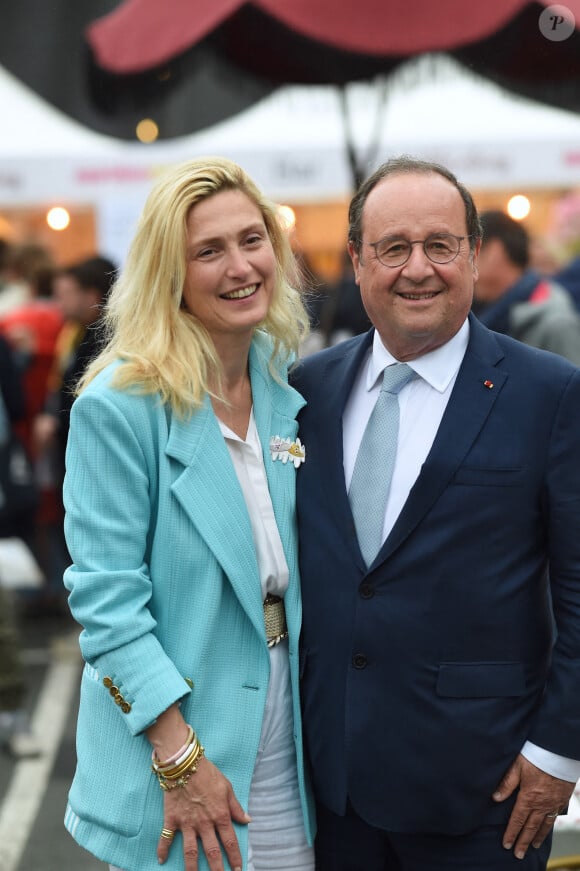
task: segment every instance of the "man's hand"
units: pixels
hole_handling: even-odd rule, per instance
[[[493,799],[498,802],[505,801],[519,786],[519,793],[503,837],[503,846],[507,849],[514,849],[516,858],[523,859],[530,844],[537,849],[550,831],[559,812],[565,812],[575,784],[554,777],[540,770],[520,754],[505,775],[493,795]]]

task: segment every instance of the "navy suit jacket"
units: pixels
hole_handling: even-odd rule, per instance
[[[307,458],[297,477],[303,612],[301,667],[305,735],[317,798],[336,813],[344,813],[347,797],[367,822],[391,831],[459,833],[507,819],[514,801],[496,805],[490,795],[527,739],[560,755],[580,759],[580,371],[565,360],[490,331],[471,316],[468,347],[434,443],[393,529],[368,571],[359,550],[344,481],[341,417],[354,380],[372,342],[373,331],[306,359],[294,371],[293,384],[308,401],[298,420]]]

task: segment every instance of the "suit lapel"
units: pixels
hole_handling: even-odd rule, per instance
[[[254,416],[261,444],[267,478],[275,516],[280,530],[287,526],[286,513],[288,504],[294,505],[295,495],[295,469],[292,463],[285,464],[280,460],[273,461],[270,452],[270,439],[276,435],[294,442],[298,433],[298,425],[296,418],[299,410],[305,405],[305,401],[296,390],[284,384],[280,384],[272,379],[267,369],[267,361],[262,350],[254,344],[250,353],[250,372],[251,376]],[[282,540],[286,551],[290,544],[289,540]]]
[[[417,526],[448,484],[478,436],[497,399],[508,375],[497,369],[497,365],[504,355],[492,334],[477,321],[470,316],[470,340],[450,398],[435,439],[419,476],[392,530],[377,557],[376,564],[383,563]],[[492,387],[485,386],[487,381]]]
[[[320,457],[325,477],[322,483],[327,496],[328,511],[330,517],[336,516],[342,529],[345,523],[352,524],[352,514],[345,485],[342,418],[345,406],[364,358],[371,345],[374,329],[362,336],[344,344],[344,353],[329,360],[322,376],[322,382],[317,395],[316,426],[310,426],[308,438],[316,441],[316,456]],[[357,559],[362,560],[358,547],[356,547]]]

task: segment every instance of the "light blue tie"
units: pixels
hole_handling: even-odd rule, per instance
[[[387,499],[391,483],[397,447],[399,424],[399,410],[398,393],[416,374],[406,363],[396,363],[385,368],[381,390],[364,432],[356,459],[349,491],[349,497],[361,552],[368,567],[373,562],[381,546]]]

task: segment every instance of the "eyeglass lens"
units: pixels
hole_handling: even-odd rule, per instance
[[[390,237],[383,239],[374,245],[377,257],[384,265],[395,266],[401,265],[407,261],[411,254],[413,244],[422,243],[426,256],[434,263],[447,263],[456,257],[460,249],[461,238],[450,234],[434,234],[423,240],[416,240],[412,242],[406,239]]]

